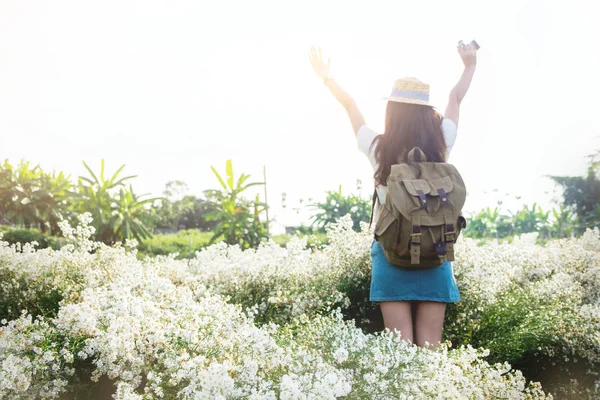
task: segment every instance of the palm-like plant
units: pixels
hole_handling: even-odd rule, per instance
[[[353,230],[360,231],[360,221],[369,222],[370,219],[371,205],[370,201],[355,195],[344,196],[342,192],[342,186],[340,185],[337,191],[328,191],[325,202],[312,204],[310,206],[317,210],[315,214],[310,218],[313,219],[311,226],[317,226],[322,233],[326,225],[336,222],[342,217],[349,213],[353,221]]]
[[[146,194],[138,196],[133,193],[133,189],[130,184],[129,190],[120,189],[119,194],[119,200],[115,202],[111,218],[110,225],[114,233],[122,240],[134,238],[139,242],[152,236],[145,224],[148,221],[144,221],[148,215],[145,205],[159,199],[155,198],[140,200],[140,197],[148,195]]]
[[[8,219],[7,213],[8,213],[15,197],[15,191],[12,176],[12,166],[5,160],[4,164],[0,166],[0,224],[11,223]]]
[[[551,232],[558,238],[562,238],[570,236],[573,234],[573,228],[576,223],[576,216],[568,207],[564,205],[560,205],[559,209],[553,209],[552,211],[554,218],[554,222],[551,228]]]
[[[28,228],[36,225],[39,220],[40,212],[38,207],[48,194],[45,190],[40,192],[40,182],[43,172],[39,166],[30,169],[30,162],[22,162],[15,168],[9,167],[12,175],[11,189],[11,205],[7,210],[4,217],[17,225]]]
[[[48,193],[44,206],[41,210],[41,218],[45,223],[40,226],[43,233],[47,225],[50,229],[50,234],[55,234],[61,231],[57,223],[64,219],[68,219],[70,212],[69,207],[72,201],[76,198],[77,194],[72,190],[73,186],[69,176],[65,176],[63,172],[55,173],[50,174],[43,174],[40,187]]]
[[[535,202],[531,208],[531,209],[525,204],[522,209],[513,214],[513,222],[515,230],[515,233],[520,234],[520,233],[537,232],[544,228],[548,225],[549,212],[543,212],[542,208],[538,206]]]
[[[39,166],[31,167],[29,162],[21,161],[19,165],[14,167],[6,160],[0,168],[0,216],[3,221],[28,228],[33,227],[39,227],[42,232],[46,231],[49,226],[54,233],[58,230],[57,222],[69,213],[67,209],[69,201],[74,194],[71,190],[71,185],[69,177],[65,177],[63,173],[46,174]]]
[[[221,185],[222,190],[209,190],[204,193],[219,207],[206,215],[206,221],[217,221],[213,236],[210,241],[211,245],[222,236],[229,245],[239,244],[242,248],[257,247],[262,238],[267,236],[265,226],[260,220],[260,214],[266,210],[266,203],[260,202],[258,194],[253,203],[242,198],[241,194],[250,187],[265,184],[261,182],[246,183],[250,175],[242,174],[236,182],[231,160],[226,160],[226,180],[211,166],[213,172]]]
[[[150,199],[141,201],[134,195],[132,190],[123,190],[124,182],[137,176],[118,177],[126,165],[122,165],[109,179],[105,179],[105,164],[102,158],[99,178],[84,161],[83,164],[89,173],[90,177],[80,176],[78,183],[79,195],[78,212],[91,212],[93,219],[92,225],[96,230],[95,239],[107,243],[124,240],[133,237],[139,240],[151,236],[142,219],[143,205],[157,199]],[[113,192],[119,189],[118,198],[113,197]]]
[[[498,223],[502,221],[498,208],[493,208],[487,207],[474,216],[469,218],[466,229],[462,232],[465,237],[479,238],[496,237],[498,233]]]

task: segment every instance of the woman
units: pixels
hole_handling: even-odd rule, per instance
[[[386,182],[391,166],[402,155],[405,160],[409,150],[417,146],[425,152],[427,159],[436,162],[446,162],[456,139],[460,105],[470,85],[476,66],[476,50],[471,44],[465,45],[461,43],[458,47],[458,52],[464,64],[465,69],[460,79],[449,95],[448,104],[443,117],[429,104],[429,85],[414,78],[404,78],[396,81],[387,104],[384,134],[378,135],[369,128],[354,101],[329,74],[329,60],[324,62],[320,49],[311,48],[310,60],[314,70],[334,96],[344,107],[348,114],[361,151],[368,157],[373,167],[378,204],[383,204],[387,193]],[[427,269],[407,269],[394,266],[388,262],[379,243],[374,241],[371,248],[372,266],[370,301],[380,302],[385,327],[400,332],[402,338],[423,347],[429,344],[437,348],[441,340],[446,304],[459,301],[460,297],[450,261],[439,266]]]

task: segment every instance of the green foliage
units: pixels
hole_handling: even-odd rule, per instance
[[[524,358],[527,353],[534,353],[542,346],[558,347],[561,343],[557,343],[559,329],[568,323],[568,314],[572,308],[571,304],[565,303],[565,299],[556,296],[541,300],[532,293],[532,287],[522,288],[516,285],[506,290],[501,300],[491,305],[480,316],[477,329],[469,339],[469,343],[476,347],[485,347],[490,349],[490,362],[502,362],[506,361],[513,364]]]
[[[71,185],[69,177],[65,177],[62,172],[49,174],[45,173],[39,166],[31,167],[29,162],[21,161],[19,165],[14,168],[6,159],[4,164],[0,165],[0,222],[8,223],[26,228],[37,227],[43,232],[48,231],[52,234],[59,234],[58,222],[63,218],[67,218],[69,214],[68,205],[74,194],[71,190]]]
[[[572,213],[564,206],[547,211],[545,211],[535,203],[531,207],[525,205],[514,213],[502,214],[498,208],[487,208],[468,218],[467,227],[463,232],[464,236],[477,239],[488,238],[504,239],[525,233],[535,232],[539,232],[539,239],[542,241],[552,238],[561,238],[570,237],[575,223]]]
[[[151,220],[145,207],[146,204],[151,203],[157,199],[155,198],[141,200],[139,196],[134,194],[131,184],[128,191],[120,187],[118,201],[113,203],[112,217],[110,221],[112,227],[119,240],[123,241],[129,239],[135,238],[138,242],[152,236],[146,226],[150,220]]]
[[[214,230],[217,225],[215,221],[207,221],[206,216],[210,213],[217,210],[217,205],[213,202],[211,202],[207,199],[201,198],[190,195],[184,197],[181,201],[187,206],[182,209],[180,222],[180,226],[182,226],[186,229],[196,228],[202,231],[206,232]]]
[[[550,176],[550,178],[563,188],[563,204],[571,211],[576,214],[578,223],[577,232],[582,233],[587,228],[600,227],[600,162],[596,160],[600,157],[600,151],[591,157],[591,161],[587,172],[587,176],[583,177],[555,176]]]
[[[568,207],[564,205],[560,205],[558,209],[552,209],[553,221],[550,227],[550,232],[553,232],[556,236],[553,237],[561,238],[568,237],[574,234],[574,229],[576,221],[574,213],[570,211]]]
[[[50,247],[56,250],[60,245],[60,238],[48,235],[35,228],[24,229],[3,227],[0,230],[3,234],[3,240],[11,244],[21,243],[22,244],[35,241],[39,244],[35,248],[41,249]]]
[[[215,227],[217,222],[211,221],[206,221],[205,216],[211,212],[215,211],[217,207],[213,202],[191,195],[184,195],[187,190],[187,185],[181,181],[169,181],[163,193],[163,197],[158,204],[154,206],[156,213],[156,227],[162,229],[168,229],[174,231],[181,229],[191,229],[195,228],[204,231],[212,231]]]
[[[496,208],[492,210],[488,207],[472,217],[468,218],[467,227],[461,233],[466,237],[480,238],[487,237],[491,237],[496,235],[496,223],[498,219],[498,209]]]
[[[48,289],[40,292],[31,299],[23,295],[24,290],[28,289],[30,285],[26,278],[6,269],[0,271],[0,281],[5,282],[11,282],[11,285],[7,285],[3,286],[2,299],[0,302],[0,319],[12,320],[18,318],[23,310],[27,310],[31,315],[36,316],[41,315],[45,317],[55,317],[58,311],[61,300],[63,300],[63,296],[61,292],[55,289]]]
[[[325,226],[329,224],[337,222],[343,215],[350,214],[353,222],[353,231],[360,232],[360,221],[369,222],[372,204],[371,201],[352,194],[347,196],[343,195],[342,190],[341,184],[337,191],[328,191],[325,202],[312,204],[311,206],[318,210],[312,217],[313,221],[312,225],[318,227],[321,232],[325,232]]]
[[[261,182],[245,184],[250,175],[243,174],[235,181],[231,160],[226,160],[226,182],[212,165],[211,168],[223,190],[209,190],[205,192],[215,206],[215,210],[206,214],[206,220],[217,222],[210,243],[214,243],[222,236],[226,242],[231,245],[239,244],[242,249],[256,248],[267,235],[266,227],[260,220],[260,216],[266,209],[267,205],[259,200],[258,194],[254,201],[249,201],[241,197],[242,193],[250,187],[265,184]]]
[[[300,238],[307,237],[307,246],[310,248],[317,249],[322,248],[323,245],[327,245],[329,242],[326,234],[319,232],[306,234],[302,233],[296,234]],[[293,235],[282,234],[280,235],[276,235],[271,237],[271,239],[281,246],[286,246],[288,242],[289,242]]]
[[[196,229],[191,229],[187,230],[181,230],[174,234],[157,234],[150,238],[146,239],[137,246],[141,256],[146,255],[166,255],[178,253],[177,259],[192,258],[195,256],[195,252],[207,247],[213,234],[210,232],[201,232]]]
[[[541,207],[537,207],[535,202],[531,208],[531,209],[525,204],[522,209],[513,214],[513,220],[514,230],[517,234],[535,232],[539,232],[543,235],[545,232],[547,237],[549,225],[549,216],[550,212],[544,212]]]
[[[175,197],[179,196],[187,191],[187,185],[181,181],[168,181],[163,192],[163,197],[155,204],[153,206],[156,218],[154,222],[156,228],[163,229],[168,229],[176,232],[179,229],[182,212],[189,206],[187,201],[176,200]]]
[[[452,340],[454,346],[467,345],[489,349],[490,353],[486,360],[491,363],[508,362],[514,368],[523,371],[529,379],[542,381],[544,387],[559,398],[595,398],[586,393],[586,388],[594,387],[594,375],[590,375],[587,371],[598,370],[599,365],[575,354],[569,347],[569,338],[583,322],[572,313],[576,305],[567,293],[558,292],[551,296],[542,297],[535,293],[548,282],[541,281],[525,285],[514,283],[500,294],[497,301],[484,307],[466,311],[471,314],[471,318],[461,324],[455,324],[460,314],[465,313],[465,307],[474,307],[467,295],[464,300],[468,305],[457,303],[449,305],[445,319],[444,339]],[[580,390],[578,397],[572,395]]]
[[[102,159],[99,178],[85,162],[82,162],[89,173],[90,177],[79,177],[78,186],[78,198],[76,209],[80,214],[86,211],[91,212],[93,220],[92,225],[96,230],[94,239],[108,244],[133,238],[140,242],[151,236],[146,224],[150,222],[151,218],[145,205],[159,199],[155,198],[141,200],[139,196],[134,194],[131,186],[126,190],[124,182],[136,176],[129,176],[118,179],[121,172],[126,165],[122,165],[107,181],[104,176],[105,170],[104,159]]]

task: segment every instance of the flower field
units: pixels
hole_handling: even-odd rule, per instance
[[[271,241],[252,251],[219,243],[202,250],[189,260],[179,260],[173,255],[137,260],[134,241],[111,247],[88,240],[93,233],[89,214],[82,214],[77,228],[62,222],[60,228],[71,243],[58,251],[0,243],[0,399],[71,399],[78,398],[159,399],[591,399],[600,398],[600,232],[588,230],[581,238],[550,241],[544,248],[535,244],[535,235],[523,235],[510,243],[478,242],[460,238],[454,270],[463,300],[448,306],[444,334],[445,343],[435,350],[421,349],[383,330],[376,305],[368,301],[371,235],[366,231],[354,232],[349,217],[328,228],[329,245],[321,250],[306,249],[306,239],[295,238],[284,248]]]

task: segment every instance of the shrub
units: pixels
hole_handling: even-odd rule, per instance
[[[271,239],[279,245],[283,247],[287,245],[294,236],[295,236],[301,239],[306,237],[307,241],[307,247],[315,249],[321,249],[323,246],[328,244],[328,239],[326,234],[317,232],[318,233],[306,234],[300,234],[292,235],[284,234],[272,236]]]
[[[0,327],[0,357],[3,367],[0,373],[0,398],[53,398],[74,393],[82,383],[79,376],[88,369],[92,383],[108,378],[116,399],[169,398],[240,398],[255,399],[300,398],[310,399],[435,397],[441,399],[453,399],[459,396],[478,398],[546,399],[538,384],[527,384],[522,375],[505,364],[490,365],[484,359],[488,352],[471,348],[449,349],[444,345],[435,350],[418,348],[387,331],[372,335],[364,334],[336,310],[323,316],[302,314],[289,325],[266,324],[259,328],[253,321],[257,306],[244,313],[239,305],[227,303],[225,298],[209,291],[194,293],[186,283],[191,276],[185,262],[163,257],[138,261],[131,242],[126,248],[91,242],[86,238],[94,232],[86,226],[90,219],[84,215],[81,226],[73,230],[63,225],[66,237],[73,242],[56,252],[50,250],[18,252],[4,242],[0,247],[1,267],[31,277],[32,282],[46,281],[65,282],[73,271],[84,272],[76,282],[54,286],[64,298],[55,317],[34,318],[26,312],[11,321],[3,320]],[[50,288],[36,285],[37,295]]]
[[[213,234],[210,232],[201,232],[196,229],[190,229],[188,230],[181,230],[174,234],[156,234],[151,238],[145,240],[137,246],[139,251],[145,255],[165,255],[174,254],[177,259],[194,257],[195,252],[207,247]]]
[[[118,396],[136,396],[145,391],[147,397],[175,398],[198,393],[207,396],[276,398],[287,396],[369,398],[433,397],[456,398],[461,392],[472,398],[544,398],[535,383],[528,387],[520,372],[511,368],[521,366],[529,379],[539,377],[550,391],[563,398],[597,399],[600,352],[600,231],[588,231],[582,238],[551,241],[544,247],[535,244],[535,234],[518,237],[511,243],[488,242],[480,246],[468,239],[457,244],[457,261],[453,264],[462,299],[448,308],[444,338],[456,348],[420,349],[379,332],[372,334],[363,332],[373,324],[365,318],[373,304],[368,301],[371,235],[365,230],[354,232],[349,216],[328,228],[329,245],[320,250],[306,249],[306,239],[292,238],[285,249],[271,241],[246,252],[221,242],[197,252],[194,259],[182,261],[164,255],[137,261],[133,244],[110,247],[84,239],[89,232],[84,215],[80,228],[63,227],[68,240],[74,242],[55,252],[49,249],[35,251],[26,245],[23,252],[4,243],[0,247],[0,269],[16,275],[21,281],[0,281],[1,302],[16,302],[11,296],[37,300],[54,291],[62,297],[57,312],[45,319],[52,331],[46,342],[60,353],[64,343],[84,343],[75,358],[75,367],[58,365],[51,376],[39,374],[40,355],[28,353],[15,344],[20,331],[9,324],[0,331],[0,359],[10,361],[10,375],[0,375],[0,387],[14,388],[17,377],[41,380],[36,385],[58,386],[47,379],[66,381],[70,389],[74,384],[66,368],[91,368],[91,377],[112,379]],[[8,392],[7,397],[17,398],[24,392]]]
[[[3,236],[3,240],[11,244],[22,243],[20,244],[29,243],[35,241],[38,243],[37,248],[40,249],[51,247],[55,248],[59,238],[52,237],[43,233],[38,228],[22,229],[18,229],[2,228]]]

